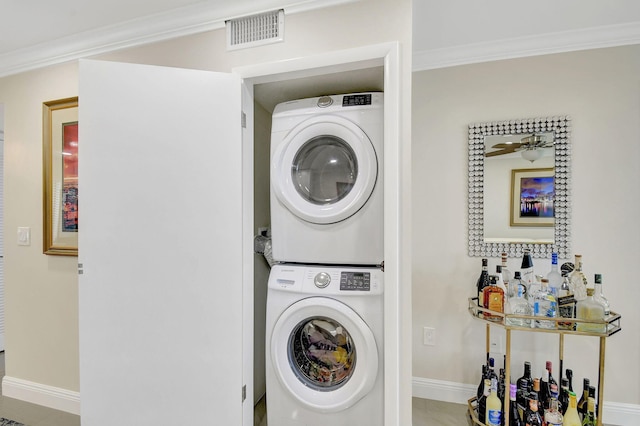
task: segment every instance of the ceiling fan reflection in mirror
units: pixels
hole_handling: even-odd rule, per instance
[[[491,149],[497,149],[494,151],[489,151],[485,153],[486,158],[500,155],[510,154],[516,152],[521,152],[522,157],[527,160],[533,162],[543,156],[543,149],[553,147],[553,141],[548,141],[545,135],[539,135],[535,133],[521,138],[519,142],[514,142],[510,140],[491,146]],[[505,135],[506,138],[513,139],[514,135]]]

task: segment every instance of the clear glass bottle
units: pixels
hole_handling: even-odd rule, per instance
[[[482,267],[480,275],[477,281],[476,288],[477,286],[478,306],[480,307],[484,307],[483,292],[484,288],[489,285],[488,261],[488,259],[484,258],[482,260]],[[482,314],[480,312],[480,317]]]
[[[554,295],[550,291],[548,287],[548,282],[545,277],[542,281],[541,289],[534,295],[533,302],[533,315],[537,317],[556,318],[557,316],[557,301]],[[553,329],[556,327],[554,321],[545,321],[536,319],[534,323],[536,328]]]
[[[580,417],[577,410],[577,406],[576,395],[574,392],[569,392],[569,405],[564,415],[563,422],[563,426],[581,426],[581,422]]]
[[[497,278],[494,276],[490,276],[490,285],[483,289],[483,294],[484,308],[497,312],[504,313],[504,291],[497,284]],[[488,320],[498,322],[502,321],[502,317],[488,312],[484,312],[484,318]]]
[[[599,303],[603,305],[606,316],[610,314],[610,306],[608,301],[603,294],[602,289],[602,274],[595,274],[594,279],[594,299]]]
[[[514,296],[518,293],[518,289],[521,288],[522,290],[523,297],[527,298],[528,289],[526,285],[522,280],[520,271],[517,271],[514,273],[514,277],[510,284],[511,286],[511,292]]]
[[[550,290],[554,293],[556,297],[560,295],[561,288],[563,279],[558,266],[558,252],[552,252],[552,258],[551,271],[547,274],[546,278],[547,278],[549,282],[549,286]]]
[[[510,287],[511,282],[514,278],[513,275],[508,267],[507,263],[508,257],[506,251],[501,254],[501,266],[503,279],[506,287],[508,291],[508,297],[512,297],[513,295],[512,291]]]
[[[587,288],[587,298],[578,302],[576,306],[576,320],[595,320],[603,322],[601,323],[590,323],[578,321],[576,327],[576,331],[587,332],[602,333],[606,331],[604,307],[594,299],[594,288]]]
[[[533,261],[529,250],[525,250],[523,256],[521,267],[521,277],[528,289],[535,281]]]
[[[549,403],[549,408],[544,411],[544,420],[547,426],[563,426],[563,416],[560,410],[559,403],[558,399],[557,399],[552,396]]]
[[[489,395],[486,400],[486,404],[485,425],[490,426],[502,426],[502,403],[497,395],[497,381],[495,378],[491,380],[491,390]]]
[[[575,257],[575,265],[574,269],[569,276],[570,282],[570,287],[576,301],[584,300],[587,297],[586,292],[587,285],[588,283],[586,277],[582,271],[582,255],[576,254]]]
[[[532,311],[531,307],[523,294],[524,286],[516,286],[517,290],[517,294],[509,299],[509,305],[510,313],[514,315],[525,316],[532,316]],[[508,317],[506,320],[506,324],[511,326],[526,327],[531,327],[531,319]]]

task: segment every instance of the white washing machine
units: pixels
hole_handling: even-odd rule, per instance
[[[276,261],[327,264],[381,265],[383,257],[383,93],[375,92],[327,96],[292,101],[279,104],[275,107],[272,119],[271,150],[271,222],[273,257]]]
[[[294,265],[280,263],[272,268],[268,285],[266,325],[266,382],[267,424],[277,426],[350,426],[354,425],[383,426],[383,273],[380,268]]]

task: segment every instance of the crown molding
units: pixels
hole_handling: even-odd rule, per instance
[[[255,10],[256,5],[251,6],[244,2],[236,4],[232,2],[223,7],[212,7],[208,1],[128,21],[120,24],[103,27],[39,44],[0,55],[0,77],[16,74],[48,66],[119,50],[223,28],[226,20],[269,10],[284,9],[287,14],[292,14],[354,2],[359,0],[269,0],[258,3],[262,10]]]
[[[574,51],[636,44],[640,44],[640,22],[633,23],[595,27],[584,29],[549,33],[517,38],[497,40],[414,52],[413,57],[413,71],[421,71],[484,62]]]

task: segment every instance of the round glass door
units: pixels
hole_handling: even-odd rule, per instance
[[[291,333],[288,356],[291,367],[299,379],[306,385],[321,391],[339,388],[349,380],[353,373],[356,363],[357,357],[355,345],[348,331],[339,322],[323,317],[316,317],[301,322]]]
[[[353,405],[372,389],[377,378],[379,366],[378,349],[374,335],[362,318],[353,310],[341,302],[326,297],[310,297],[301,300],[288,307],[275,322],[270,338],[270,355],[275,374],[279,381],[292,397],[305,406],[318,412],[337,412]]]
[[[294,187],[303,198],[316,205],[332,204],[344,199],[353,187],[358,175],[358,161],[352,148],[343,140],[335,136],[323,135],[311,139],[302,146],[294,158],[291,170]]]
[[[293,214],[308,222],[322,224],[336,223],[353,215],[367,202],[377,182],[378,174],[378,163],[376,153],[369,138],[355,123],[338,116],[317,116],[304,121],[289,132],[274,150],[272,157],[271,183],[273,192],[279,201]]]

